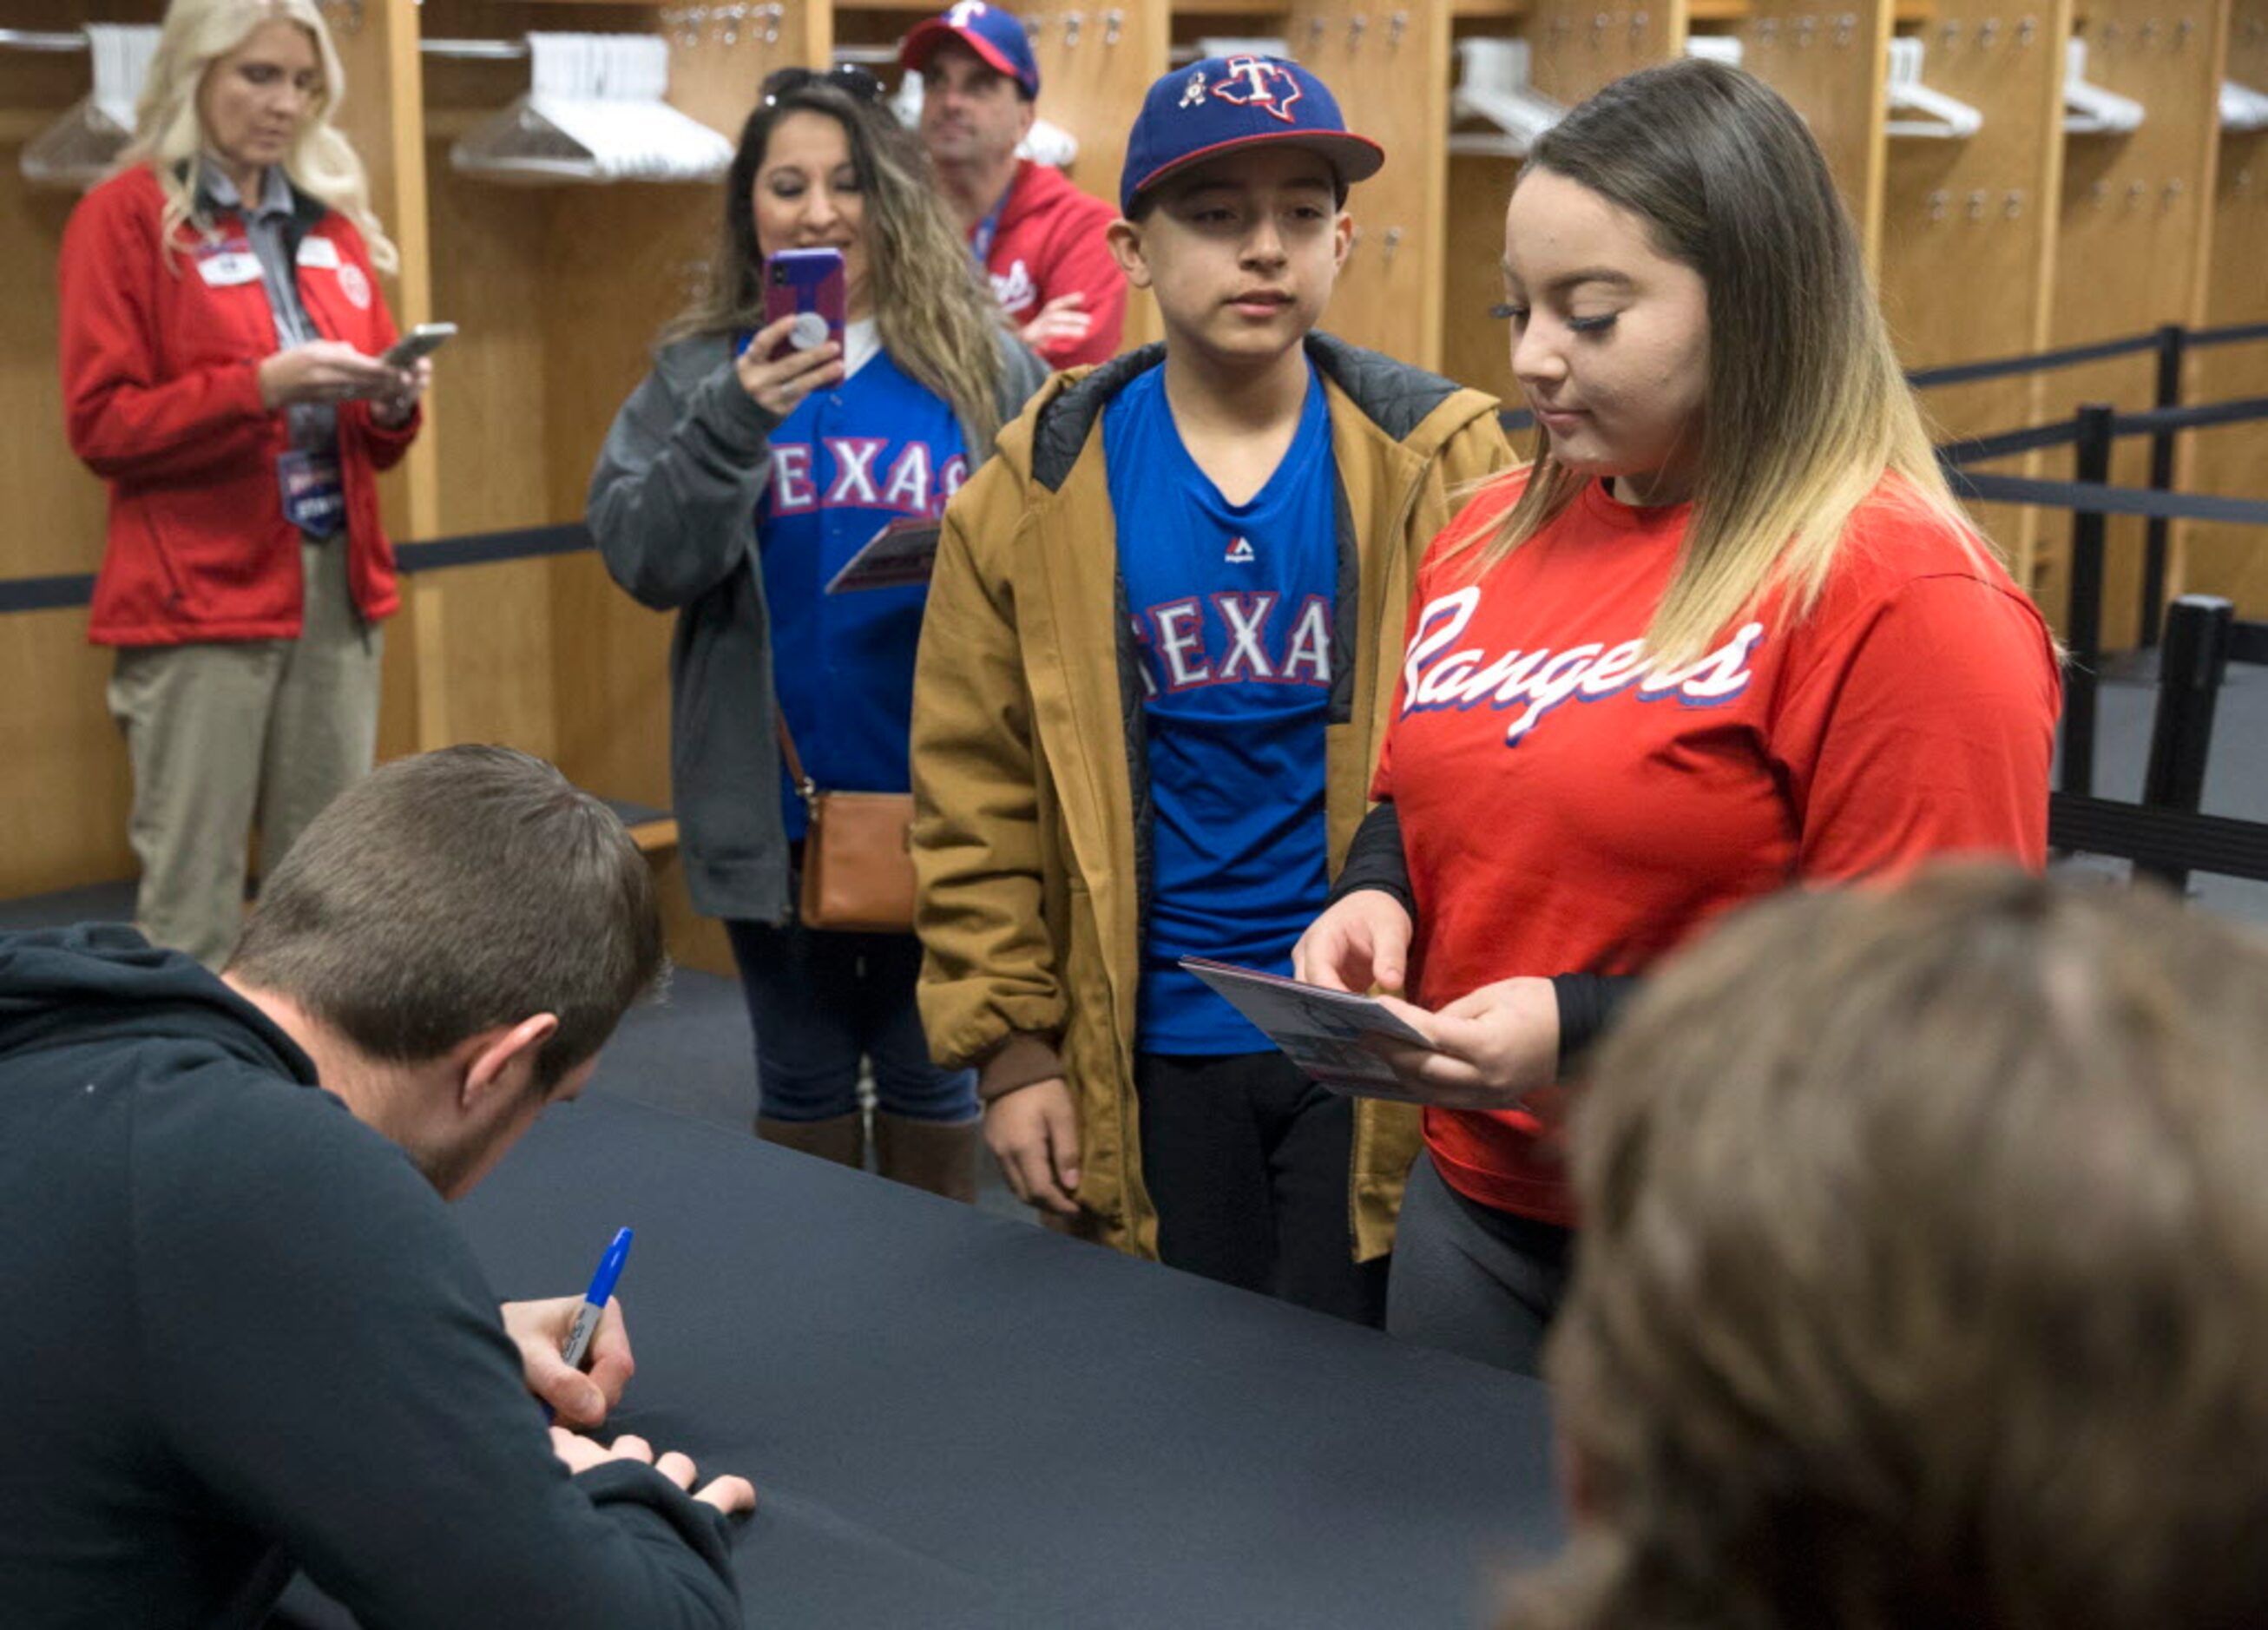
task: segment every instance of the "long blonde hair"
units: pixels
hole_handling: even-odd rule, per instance
[[[1793,616],[1807,615],[1827,581],[1852,513],[1890,478],[1886,495],[1953,528],[1981,567],[1992,552],[1949,492],[1868,281],[1859,245],[1816,143],[1788,103],[1749,73],[1707,59],[1684,59],[1632,74],[1607,86],[1535,142],[1522,174],[1541,168],[1576,182],[1646,221],[1660,252],[1700,273],[1706,287],[1710,345],[1697,486],[1679,560],[1646,636],[1646,646],[1665,667],[1697,657],[1722,630],[1772,589],[1785,589]],[[1575,498],[1587,479],[1556,461],[1542,427],[1522,491],[1493,532],[1483,535],[1482,571],[1534,536]]]
[[[263,24],[279,20],[293,23],[307,33],[320,61],[321,80],[284,166],[294,186],[351,221],[364,237],[373,266],[389,274],[399,269],[399,254],[371,207],[366,172],[349,142],[332,122],[344,93],[344,71],[321,14],[312,0],[172,0],[139,103],[135,136],[122,154],[119,168],[148,164],[166,196],[161,220],[163,240],[171,247],[180,225],[197,220],[198,161],[207,144],[197,103],[205,77],[215,63],[234,52]]]
[[[753,187],[777,121],[797,111],[821,114],[843,126],[864,198],[861,230],[865,233],[872,299],[881,345],[910,376],[944,399],[978,440],[968,450],[972,464],[988,454],[1000,425],[998,388],[1004,374],[1002,319],[928,171],[926,153],[887,110],[816,78],[767,96],[747,119],[726,182],[722,233],[704,291],[663,331],[663,343],[693,335],[728,333],[763,327],[762,256],[754,221]]]

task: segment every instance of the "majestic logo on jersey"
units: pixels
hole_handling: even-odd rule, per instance
[[[1018,257],[1005,273],[995,272],[988,275],[997,300],[1004,311],[1010,313],[1018,313],[1033,305],[1037,298],[1037,290],[1025,261]]]
[[[940,463],[927,441],[904,441],[886,468],[880,467],[891,442],[887,438],[828,438],[816,449],[810,442],[774,442],[771,446],[771,479],[767,500],[774,515],[787,515],[846,508],[879,509],[909,515],[941,515],[947,499],[966,481],[967,459],[957,454]]]
[[[1637,638],[1609,647],[1600,643],[1495,654],[1478,649],[1452,649],[1481,604],[1482,587],[1470,586],[1427,602],[1404,658],[1403,715],[1448,709],[1513,711],[1504,734],[1506,746],[1516,746],[1552,711],[1566,701],[1594,702],[1635,689],[1643,702],[1675,696],[1686,706],[1717,706],[1742,694],[1751,680],[1749,660],[1765,633],[1762,623],[1748,623],[1715,650],[1681,667],[1664,671],[1645,655]]]
[[[1330,600],[1323,594],[1307,595],[1294,613],[1278,618],[1279,594],[1216,594],[1204,600],[1192,596],[1151,607],[1131,618],[1136,641],[1144,648],[1143,677],[1147,696],[1228,683],[1256,682],[1330,687],[1332,675]],[[1208,601],[1216,616],[1207,618]]]
[[[1286,66],[1257,56],[1241,55],[1227,59],[1226,76],[1211,88],[1211,96],[1238,106],[1255,107],[1286,124],[1296,122],[1290,109],[1304,95],[1296,77]],[[1182,104],[1189,105],[1186,93]]]
[[[1234,538],[1226,549],[1224,557],[1225,564],[1248,564],[1254,563],[1256,557],[1254,549],[1248,539],[1240,535]]]

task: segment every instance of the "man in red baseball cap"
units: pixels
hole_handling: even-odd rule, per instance
[[[1105,234],[1114,214],[1107,203],[1081,191],[1052,167],[1018,158],[1017,150],[1033,125],[1041,80],[1023,23],[1011,13],[977,0],[961,0],[946,11],[916,26],[902,41],[900,61],[924,79],[920,130],[944,192],[968,232],[973,251],[1022,339],[1055,368],[1101,362],[1118,350],[1124,313],[1126,286],[1108,251]]]

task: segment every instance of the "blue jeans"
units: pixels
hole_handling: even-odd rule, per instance
[[[730,920],[726,926],[755,1033],[761,1114],[783,1121],[821,1121],[856,1112],[861,1059],[871,1059],[879,1107],[885,1113],[918,1120],[961,1124],[980,1114],[974,1072],[940,1069],[931,1062],[914,995],[921,959],[919,942],[911,933],[814,932],[795,922],[783,926]]]

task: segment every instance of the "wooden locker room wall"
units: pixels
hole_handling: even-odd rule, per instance
[[[2225,54],[2229,0],[2192,4],[2185,0],[2092,0],[2074,26],[2088,43],[2088,79],[2141,103],[2145,122],[2130,135],[2066,135],[2050,343],[2064,347],[2141,333],[2169,321],[2198,322],[2204,317],[2219,142],[2217,105]],[[2105,401],[2131,410],[2150,405],[2154,363],[2147,353],[2052,372],[2042,380],[2042,418],[2066,418],[2083,402]],[[2139,635],[2142,522],[2114,516],[2109,527],[2102,628],[2106,649],[2132,645]],[[2043,510],[2039,521],[2034,592],[2059,629],[2068,611],[2070,516]],[[2121,484],[2144,485],[2147,474],[2147,439],[2126,438],[2117,446],[2111,478]],[[2051,474],[2066,476],[2071,468],[2066,454],[2049,465]]]
[[[1749,16],[1734,30],[1743,43],[1743,66],[1773,86],[1806,120],[1822,151],[1863,242],[1870,268],[1880,264],[1886,142],[1883,135],[1887,48],[1891,22],[1890,0],[1843,0],[1826,7],[1814,0],[1754,0]]]
[[[2213,327],[2268,321],[2268,131],[2222,134],[2213,206],[2205,321]],[[2268,533],[2258,527],[2191,523],[2177,557],[2176,592],[2214,593],[2235,600],[2241,617],[2268,618]],[[2257,498],[2268,491],[2268,426],[2257,423],[2191,432],[2188,490]],[[2201,402],[2268,395],[2268,344],[2257,343],[2200,350],[2190,363],[2186,400]],[[2235,0],[2226,78],[2252,89],[2268,91],[2268,0]]]
[[[65,436],[56,353],[56,259],[76,193],[33,185],[20,173],[21,151],[92,90],[89,55],[0,50],[0,269],[9,297],[0,302],[0,398],[10,430],[0,440],[0,491],[7,495],[5,519],[0,521],[0,578],[15,579],[93,572],[102,556],[106,510],[102,485],[71,454]],[[0,897],[35,892],[129,874],[134,865],[125,838],[130,785],[123,746],[107,713],[103,690],[113,664],[110,652],[87,644],[85,606],[14,613],[0,619]],[[87,19],[84,7],[69,0],[13,0],[6,26],[37,32],[70,31]],[[104,21],[156,23],[159,0],[126,0],[104,11]]]
[[[1923,82],[1979,110],[1983,128],[1966,138],[1888,137],[1880,282],[1883,306],[1904,365],[1911,371],[2038,351],[2050,345],[2051,281],[2059,218],[2064,41],[2070,28],[2071,0],[2011,18],[1998,0],[1936,0],[1932,18],[1899,26],[1924,41]],[[2038,375],[2014,376],[1928,390],[1921,398],[1938,439],[1992,434],[2035,424],[2042,412],[2043,382]],[[1976,518],[2021,579],[2029,578],[2035,512],[2009,505],[1980,505]],[[2064,474],[2069,456],[2051,473],[2042,461],[2049,454],[1978,467],[2009,473]]]
[[[1325,326],[1344,339],[1429,367],[1438,365],[1442,341],[1442,289],[1440,269],[1446,240],[1448,16],[1445,0],[1397,0],[1373,6],[1368,0],[1326,0],[1293,7],[1288,22],[1292,54],[1330,87],[1350,127],[1380,143],[1386,160],[1379,173],[1354,188],[1349,203],[1355,225],[1354,241],[1335,291]]]

